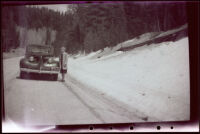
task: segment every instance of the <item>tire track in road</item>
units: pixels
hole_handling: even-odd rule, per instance
[[[114,114],[118,115],[117,118],[124,117],[128,118],[130,121],[139,122],[144,122],[154,120],[154,121],[159,120],[155,117],[149,117],[140,111],[139,111],[136,109],[127,105],[122,102],[115,99],[110,96],[105,95],[101,95],[102,93],[97,90],[91,88],[78,81],[74,78],[68,74],[68,79],[66,80],[70,81],[64,84],[69,85],[75,86],[75,88],[79,88],[79,92],[81,91],[84,96],[89,97],[92,101],[92,98],[95,102],[89,106],[94,112],[94,110],[96,106],[96,109],[100,109],[103,108],[104,110],[112,112]],[[101,119],[104,117],[106,119],[104,115],[103,116],[102,118],[100,114],[99,114],[95,111],[98,115],[100,115]],[[89,104],[82,99],[88,106]],[[98,111],[100,113],[102,112],[100,111]],[[111,121],[108,122],[111,123]],[[79,97],[82,98],[84,97]],[[75,92],[74,90],[73,92]],[[101,104],[98,104],[99,103]],[[98,107],[99,106],[101,107]]]
[[[99,115],[101,114],[99,114],[89,105],[81,98],[83,97],[81,97],[75,92],[73,90],[67,83],[63,83],[63,85],[67,87],[70,92],[74,94],[74,96],[76,96],[78,100],[80,100],[81,103],[88,108],[91,113],[98,119],[103,123],[105,123],[105,120]]]

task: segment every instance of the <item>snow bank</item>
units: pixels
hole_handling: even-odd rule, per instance
[[[114,52],[110,55],[104,56],[100,58],[95,59],[91,57],[100,52],[92,53],[84,57],[79,58],[75,59],[69,58],[69,75],[75,78],[81,82],[91,87],[93,87],[104,93],[117,99],[127,104],[150,117],[155,119],[151,121],[165,121],[184,120],[188,120],[190,116],[190,99],[189,70],[189,59],[188,38],[184,38],[176,42],[166,42],[158,44],[153,44],[149,46],[143,46],[127,52]]]
[[[185,29],[189,26],[186,24],[176,29],[168,30],[167,32],[163,32],[156,37],[157,38],[166,36],[180,31]]]
[[[114,47],[112,48],[105,48],[103,52],[99,53],[98,53],[92,57],[93,59],[107,55],[111,54],[122,48],[126,48],[132,46],[138,45],[139,44],[144,43],[148,41],[156,39],[167,36],[171,34],[173,34],[177,32],[181,31],[185,29],[187,29],[187,24],[186,24],[184,25],[183,25],[175,29],[170,30],[166,31],[156,32],[145,33],[139,36],[134,38],[121,43],[120,43]]]
[[[3,52],[3,59],[6,59],[15,57],[24,56],[25,54],[25,49],[23,48],[16,48],[18,49],[13,49],[9,51],[11,52]]]

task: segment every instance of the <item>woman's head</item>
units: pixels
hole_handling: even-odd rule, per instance
[[[61,51],[62,53],[65,52],[66,48],[65,47],[61,47]]]

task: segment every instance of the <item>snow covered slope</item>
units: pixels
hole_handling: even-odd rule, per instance
[[[144,113],[147,117],[155,119],[147,121],[165,121],[184,120],[188,120],[190,116],[190,97],[189,64],[189,55],[188,38],[184,38],[176,42],[165,42],[158,44],[151,44],[153,45],[139,47],[127,52],[117,51],[114,52],[110,51],[111,54],[102,56],[101,58],[94,58],[94,56],[101,52],[100,51],[90,54],[86,56],[80,56],[76,59],[70,58],[69,63],[69,75],[80,81],[84,84],[99,90],[105,94],[113,97],[125,103],[138,110],[138,112]]]
[[[170,30],[166,31],[157,32],[145,33],[139,36],[134,38],[121,43],[119,43],[119,44],[112,48],[107,48],[109,47],[104,48],[104,51],[100,52],[100,51],[91,57],[92,58],[99,58],[99,57],[111,54],[117,51],[117,50],[130,48],[131,47],[136,47],[150,43],[156,40],[162,39],[161,40],[166,37],[167,38],[171,38],[168,36],[176,36],[177,33],[177,36],[182,36],[179,34],[184,34],[184,31],[188,31],[187,30],[188,25],[186,24],[184,25],[183,25],[175,29]],[[161,42],[163,42],[162,40]],[[180,33],[181,32],[183,33]]]

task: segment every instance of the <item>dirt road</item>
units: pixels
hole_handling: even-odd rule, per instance
[[[121,102],[110,97],[94,89],[92,89],[81,84],[75,79],[68,75],[66,77],[66,82],[60,82],[60,76],[58,81],[39,80],[23,79],[19,79],[19,63],[20,57],[16,58],[6,59],[3,61],[4,73],[4,88],[5,110],[5,118],[11,120],[17,123],[31,125],[48,125],[71,124],[82,124],[105,123],[132,122],[141,122],[150,120],[144,114],[126,105]]]

